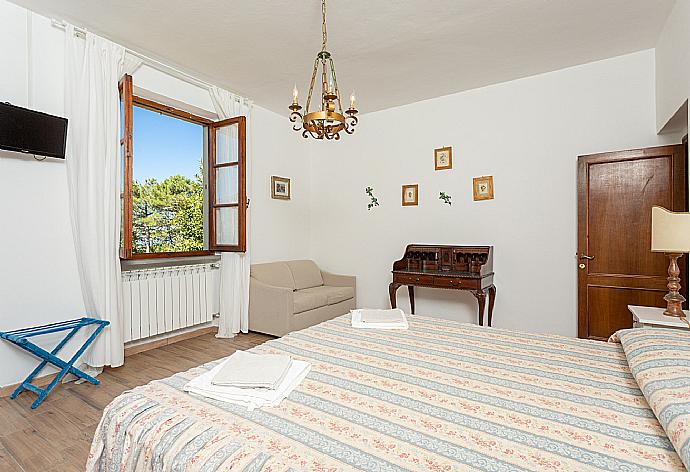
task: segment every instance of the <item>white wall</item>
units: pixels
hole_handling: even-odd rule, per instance
[[[0,196],[3,225],[0,234],[0,330],[8,330],[78,317],[84,313],[71,230],[65,163],[57,160],[35,161],[31,157],[0,151]],[[250,183],[252,198],[251,246],[253,259],[259,261],[277,258],[307,258],[308,254],[309,163],[301,141],[295,140],[286,118],[256,106],[252,122],[251,165],[253,173]],[[63,31],[52,26],[50,20],[5,1],[0,0],[0,52],[5,68],[0,76],[0,100],[58,115],[64,112],[63,80],[64,70]],[[161,73],[146,65],[134,73],[134,85],[173,99],[176,106],[186,106],[192,111],[213,115],[212,103],[205,90]],[[0,386],[19,382],[37,364],[30,356],[5,342],[0,342]],[[270,176],[274,173],[293,178],[294,198],[288,202],[270,200]],[[55,338],[46,337],[45,344],[49,345]]]
[[[690,3],[686,0],[681,0],[676,2],[666,22],[656,45],[656,120],[657,130],[662,130],[690,95]],[[684,118],[685,122],[685,130],[687,133],[687,114]]]
[[[406,243],[494,245],[497,294],[494,322],[499,327],[576,336],[576,163],[578,155],[661,144],[666,139],[655,135],[654,51],[645,51],[621,57],[364,115],[356,133],[339,141],[312,147],[312,257],[327,270],[358,276],[358,306],[387,307],[392,262],[402,257]],[[465,321],[476,321],[476,302],[470,293],[417,289],[417,312]],[[496,200],[479,202],[472,201],[472,177],[493,174]],[[453,170],[434,172],[433,148],[453,145]],[[401,184],[420,184],[420,206],[401,207]],[[368,212],[364,188],[371,185],[382,206]],[[440,190],[452,195],[452,206],[444,205],[438,198]],[[408,310],[406,290],[398,291],[399,306]]]
[[[0,274],[0,330],[8,330],[78,317],[84,312],[73,244],[68,204],[65,163],[57,160],[36,161],[31,157],[0,151],[0,196],[3,224],[0,233],[0,259],[2,263]],[[40,17],[30,17],[26,10],[0,0],[0,56],[6,64],[0,79],[0,100],[58,115],[63,115],[62,50],[62,33],[50,27],[50,21]],[[30,356],[5,342],[0,342],[0,386],[20,381],[36,363]],[[49,344],[56,338],[45,336],[45,342]]]
[[[295,136],[288,118],[255,106],[252,120],[253,126],[251,141],[253,161],[251,166],[252,182],[250,213],[252,231],[249,237],[252,262],[268,262],[278,260],[303,259],[310,257],[310,200],[311,180],[308,150],[302,138]],[[272,175],[291,178],[291,200],[272,199],[270,180]]]

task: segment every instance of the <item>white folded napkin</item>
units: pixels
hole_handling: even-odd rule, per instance
[[[409,327],[405,314],[400,309],[388,310],[374,310],[359,309],[351,311],[351,324],[353,328],[372,329],[408,329]],[[364,321],[363,316],[368,320],[387,320],[391,319],[397,321]],[[384,312],[382,313],[372,313],[374,312]]]
[[[256,354],[244,351],[236,351],[223,363],[223,367],[212,379],[212,384],[245,388],[262,388],[275,389],[285,377],[293,361],[288,355],[266,354]]]
[[[245,407],[250,411],[256,408],[276,406],[294,390],[306,376],[311,368],[311,364],[303,361],[293,360],[291,366],[282,382],[274,390],[263,388],[244,388],[216,385],[212,385],[212,379],[224,366],[228,358],[207,372],[189,381],[183,388],[187,392],[225,402],[239,405]]]

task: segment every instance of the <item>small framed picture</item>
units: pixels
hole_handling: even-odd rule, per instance
[[[473,180],[473,196],[475,201],[482,200],[489,200],[494,199],[493,176],[482,176],[480,177],[475,177]]]
[[[452,147],[443,147],[434,150],[435,166],[435,170],[447,170],[452,169]]]
[[[412,184],[410,185],[402,185],[402,206],[418,206],[418,184]]]
[[[291,196],[291,192],[290,179],[276,176],[271,176],[271,198],[276,199],[290,200]]]

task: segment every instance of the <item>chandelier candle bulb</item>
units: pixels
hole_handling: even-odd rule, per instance
[[[299,104],[298,103],[298,90],[296,86],[296,84],[293,89],[293,105]]]
[[[350,96],[350,109],[355,109],[355,95],[353,91],[352,94]]]

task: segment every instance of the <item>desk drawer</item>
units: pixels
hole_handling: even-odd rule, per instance
[[[416,285],[416,284],[431,285],[434,283],[434,277],[427,275],[411,275],[395,274],[394,281],[398,283]]]
[[[470,289],[479,289],[479,280],[477,279],[460,278],[452,277],[434,277],[434,285],[441,287],[455,288]]]

